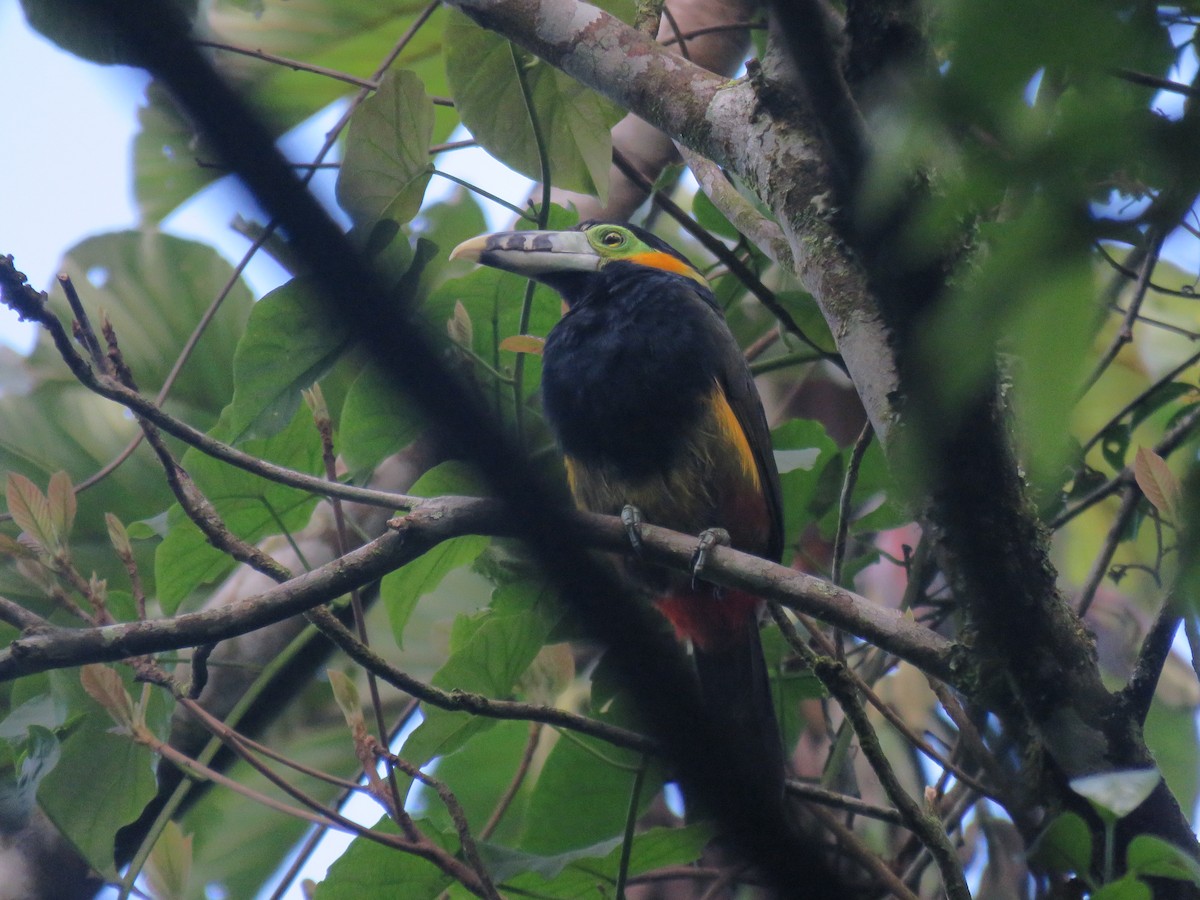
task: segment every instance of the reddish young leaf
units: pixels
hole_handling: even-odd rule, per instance
[[[9,512],[18,526],[45,551],[53,553],[58,547],[58,538],[50,508],[49,502],[34,483],[24,476],[17,473],[9,473],[6,486],[6,496]]]
[[[500,349],[520,353],[524,353],[541,356],[544,347],[545,339],[532,335],[513,335],[503,339],[500,344]]]
[[[112,668],[99,664],[90,664],[82,667],[80,673],[81,684],[86,692],[109,713],[116,723],[126,729],[132,730],[134,720],[132,700],[125,688],[120,675]]]
[[[1179,522],[1178,512],[1181,495],[1180,483],[1163,458],[1152,450],[1141,446],[1136,453],[1133,469],[1136,482],[1143,493],[1154,507],[1173,521]]]
[[[50,515],[57,534],[61,540],[65,540],[70,534],[77,511],[77,503],[74,488],[66,471],[59,470],[52,475],[49,482],[47,495]]]

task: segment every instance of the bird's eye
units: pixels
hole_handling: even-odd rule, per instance
[[[614,247],[621,245],[624,241],[623,235],[617,231],[607,231],[601,237],[601,241],[605,246]]]

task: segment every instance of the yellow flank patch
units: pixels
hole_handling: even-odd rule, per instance
[[[720,384],[716,383],[709,399],[719,428],[736,450],[744,472],[751,480],[756,489],[760,489],[761,485],[757,462],[744,430],[731,407]]]
[[[569,488],[573,498],[578,498],[577,485],[577,478],[575,470],[575,462],[572,457],[564,455],[564,465]]]
[[[707,287],[708,283],[704,276],[687,264],[671,255],[660,251],[650,251],[624,257],[626,261],[683,275],[690,278]]]

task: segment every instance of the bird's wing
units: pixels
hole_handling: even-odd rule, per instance
[[[718,377],[728,403],[747,440],[755,459],[770,522],[770,531],[765,556],[777,562],[781,557],[783,546],[783,523],[782,490],[765,413],[752,374],[742,351],[729,329],[722,314],[711,301],[706,300],[705,304],[714,320],[714,333],[720,336],[717,343],[719,352]]]

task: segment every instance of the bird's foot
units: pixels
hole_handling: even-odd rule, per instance
[[[643,543],[641,534],[642,516],[640,509],[632,504],[625,504],[621,510],[620,517],[632,549],[639,557],[642,553]]]
[[[707,562],[709,554],[713,547],[720,545],[729,546],[731,542],[731,537],[728,531],[722,528],[708,528],[700,534],[698,543],[691,560],[692,580],[692,588],[695,588],[696,579],[700,576]]]

